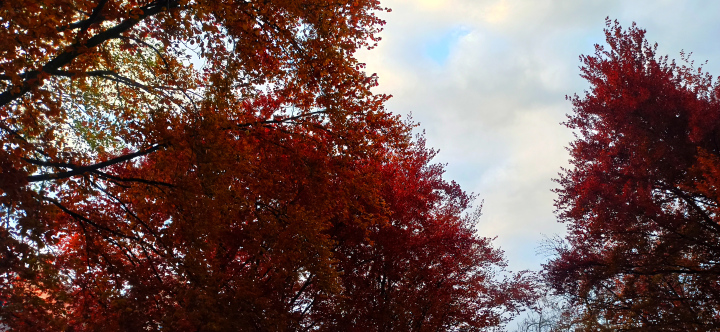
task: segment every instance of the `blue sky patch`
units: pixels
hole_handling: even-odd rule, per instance
[[[424,43],[424,55],[437,64],[444,65],[449,57],[453,49],[461,38],[469,34],[470,30],[463,27],[457,27],[441,35],[432,36]]]

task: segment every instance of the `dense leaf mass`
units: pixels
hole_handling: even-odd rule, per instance
[[[582,57],[582,75],[592,86],[584,95],[570,98],[575,109],[566,125],[579,135],[570,147],[572,167],[560,174],[557,206],[561,220],[568,224],[569,232],[565,246],[559,246],[558,256],[546,266],[556,288],[575,297],[584,308],[587,329],[700,330],[720,329],[720,209],[720,85],[699,69],[695,69],[684,53],[685,66],[656,55],[656,46],[650,46],[645,38],[645,31],[633,25],[625,31],[616,23],[609,22],[606,32],[608,48],[598,46],[595,55]]]
[[[398,331],[479,330],[497,325],[533,292],[521,274],[502,281],[492,272],[505,266],[500,252],[472,231],[476,215],[466,213],[473,198],[442,178],[443,167],[429,163],[435,153],[410,137],[411,126],[384,110],[385,95],[372,94],[377,77],[366,74],[353,55],[359,48],[373,47],[383,22],[375,16],[382,9],[376,0],[32,0],[0,2],[0,268],[0,325],[19,331]]]

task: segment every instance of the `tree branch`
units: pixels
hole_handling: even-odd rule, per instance
[[[0,107],[4,106],[30,91],[33,87],[38,85],[37,79],[41,72],[52,73],[69,64],[77,57],[83,53],[80,50],[93,48],[109,40],[119,38],[123,32],[126,32],[146,18],[178,6],[179,0],[168,0],[162,1],[158,0],[139,8],[143,13],[136,18],[129,18],[110,28],[95,35],[83,43],[76,43],[66,48],[66,50],[56,56],[42,67],[40,70],[32,71],[25,73],[23,84],[10,86],[6,91],[0,93]],[[88,20],[92,19],[94,12]]]
[[[103,168],[134,159],[135,158],[149,154],[169,145],[167,144],[158,144],[148,149],[125,155],[92,165],[82,166],[67,163],[57,162],[50,162],[26,158],[23,159],[35,165],[42,166],[69,168],[72,170],[65,172],[43,174],[28,176],[27,179],[28,182],[35,182],[61,179],[71,177],[89,172],[95,172]]]
[[[106,178],[112,180],[122,182],[136,182],[148,185],[162,186],[169,187],[174,187],[174,185],[169,183],[159,181],[149,180],[141,178],[135,178],[133,177],[129,178],[116,176],[108,173],[97,170],[95,170],[91,173],[96,174],[102,178]]]
[[[685,201],[701,218],[706,223],[700,223],[701,225],[705,225],[707,229],[711,229],[716,233],[720,233],[720,225],[716,222],[709,216],[705,210],[698,206],[695,200],[680,189],[673,186],[667,185],[662,185],[666,189],[670,191]]]
[[[138,237],[125,234],[117,230],[115,230],[99,224],[69,209],[63,205],[58,201],[54,199],[46,197],[42,197],[42,199],[53,204],[61,210],[71,216],[75,219],[84,223],[91,225],[96,228],[107,232],[114,235],[124,238],[137,241],[142,243],[142,239],[138,238]]]

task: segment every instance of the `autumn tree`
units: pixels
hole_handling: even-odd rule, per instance
[[[335,310],[320,310],[322,316],[329,314],[329,320],[337,322],[332,331],[481,331],[488,327],[500,326],[511,318],[535,296],[530,277],[520,274],[499,279],[505,265],[501,251],[491,247],[491,239],[475,236],[474,226],[480,216],[480,206],[473,213],[465,214],[471,207],[474,197],[463,192],[456,183],[442,180],[443,166],[429,163],[437,152],[425,148],[422,137],[412,147],[392,153],[392,162],[383,165],[379,190],[389,212],[387,222],[376,224],[363,232],[358,227],[343,223],[337,224],[332,231],[342,245],[337,252],[346,297],[337,304],[333,303]]]
[[[382,108],[387,96],[371,93],[377,77],[365,74],[353,54],[360,48],[373,46],[383,22],[375,16],[382,8],[376,0],[342,1],[310,0],[224,1],[157,0],[153,1],[76,0],[0,2],[0,216],[0,322],[21,331],[170,330],[184,331],[405,330],[478,330],[499,324],[533,292],[521,274],[502,281],[492,275],[505,264],[499,251],[473,232],[471,216],[464,214],[472,199],[455,185],[441,180],[442,167],[429,164],[433,153],[409,136],[412,126]]]
[[[656,55],[656,45],[652,46],[645,40],[645,31],[633,25],[625,31],[619,24],[609,22],[606,31],[607,46],[596,46],[595,55],[582,56],[582,75],[591,85],[585,95],[570,97],[574,110],[566,125],[577,133],[577,138],[570,146],[572,168],[564,170],[559,180],[557,206],[560,220],[567,223],[569,231],[566,244],[558,246],[557,256],[546,267],[556,289],[573,296],[582,307],[587,330],[714,330],[720,328],[720,292],[718,260],[720,256],[719,192],[720,178],[720,86],[710,75],[694,67],[683,53],[683,65]]]

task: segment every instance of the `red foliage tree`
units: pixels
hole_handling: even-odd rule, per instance
[[[570,147],[573,168],[564,171],[559,180],[559,197],[556,203],[561,221],[568,223],[569,231],[566,244],[559,246],[557,257],[546,266],[550,278],[557,289],[573,296],[583,305],[588,328],[667,330],[713,330],[720,327],[720,267],[717,262],[720,255],[719,183],[720,157],[720,86],[707,74],[689,65],[680,65],[656,54],[656,46],[650,46],[645,39],[645,31],[633,25],[627,30],[609,22],[606,31],[608,48],[597,46],[594,56],[583,56],[582,76],[590,82],[592,88],[584,95],[570,98],[575,109],[566,125],[580,134]]]
[[[346,295],[336,306],[336,310],[321,310],[322,315],[330,314],[330,320],[338,323],[330,330],[355,331],[478,331],[504,323],[520,307],[533,297],[532,282],[521,274],[500,281],[495,274],[505,266],[501,251],[491,248],[490,239],[477,237],[473,227],[480,213],[465,214],[474,198],[462,191],[456,183],[448,183],[442,179],[443,166],[429,163],[436,153],[425,148],[423,139],[418,144],[393,154],[391,162],[383,165],[382,170],[380,192],[387,210],[386,221],[375,225],[364,232],[356,226],[351,227],[344,223],[335,226],[333,232],[342,244],[336,253],[340,261],[341,280]]]
[[[366,327],[372,330],[412,330],[478,328],[500,324],[502,308],[511,309],[530,294],[526,280],[494,281],[491,268],[503,265],[499,252],[474,234],[462,215],[470,200],[457,186],[443,182],[438,166],[427,166],[432,153],[409,139],[411,127],[382,109],[387,96],[371,94],[377,78],[366,75],[353,55],[358,48],[371,46],[382,23],[374,14],[382,9],[377,1],[272,0],[268,1],[186,1],[47,0],[0,3],[0,114],[0,322],[21,331],[94,330],[262,331],[333,330]]]

